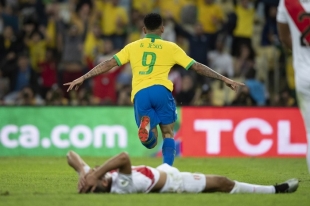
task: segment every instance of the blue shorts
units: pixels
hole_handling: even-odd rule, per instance
[[[155,128],[159,124],[167,125],[175,122],[177,118],[177,114],[175,102],[171,92],[165,87],[161,85],[156,85],[149,87],[145,88],[136,93],[134,100],[134,106],[135,118],[137,126],[139,127],[142,116],[148,116],[150,119],[150,123],[151,129]]]

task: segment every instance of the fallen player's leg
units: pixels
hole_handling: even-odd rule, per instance
[[[233,181],[225,177],[221,176],[214,176],[206,175],[206,186],[204,191],[202,192],[222,192],[234,194],[235,193],[257,193],[264,194],[285,193],[294,192],[297,190],[298,186],[298,180],[296,179],[291,179],[283,183],[276,185],[261,185],[245,183],[243,182]]]
[[[233,194],[238,193],[257,193],[264,194],[287,193],[294,192],[297,190],[299,182],[297,179],[291,179],[283,183],[276,185],[261,185],[253,184],[230,180],[229,178],[223,176],[215,175],[206,175],[199,173],[181,172],[176,168],[170,166],[166,164],[162,164],[156,168],[167,173],[166,183],[163,187],[160,192],[165,193],[169,193],[173,192],[178,193],[202,193],[221,192]]]

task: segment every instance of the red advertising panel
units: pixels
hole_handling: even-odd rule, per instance
[[[211,156],[236,157],[248,156],[267,157],[304,157],[307,149],[306,142],[306,133],[302,117],[298,108],[216,108],[182,107],[182,124],[180,133],[182,144],[182,156],[200,157]]]

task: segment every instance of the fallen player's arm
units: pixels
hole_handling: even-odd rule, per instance
[[[109,171],[118,169],[118,172],[124,174],[131,174],[131,164],[130,159],[127,153],[126,152],[122,152],[116,156],[111,158],[98,168],[97,168],[93,174],[97,179],[98,179],[105,175]]]
[[[287,48],[291,50],[292,50],[292,42],[289,26],[288,24],[277,22],[277,26],[280,40],[284,45]]]
[[[70,166],[80,175],[85,173],[84,170],[84,166],[86,166],[86,163],[81,159],[79,155],[72,151],[69,151],[67,154],[67,161]]]
[[[195,62],[190,68],[198,73],[198,74],[215,79],[221,80],[221,81],[225,82],[226,85],[232,89],[232,90],[237,91],[240,86],[244,86],[244,84],[242,83],[236,82],[218,73],[207,66],[202,64],[198,62]]]
[[[96,169],[92,172],[86,175],[85,185],[81,188],[79,188],[79,192],[82,193],[87,193],[90,189],[90,192],[94,192],[96,187],[97,187],[97,181],[103,177],[109,171],[118,169],[118,172],[124,174],[131,174],[131,164],[130,159],[127,153],[123,152],[118,155],[108,160],[102,165],[98,168]]]
[[[93,77],[100,74],[105,73],[112,69],[114,67],[118,65],[116,60],[113,58],[112,58],[108,60],[100,63],[87,73],[71,82],[66,83],[63,85],[67,85],[69,86],[67,90],[67,92],[73,89],[77,90],[82,84],[86,79]]]

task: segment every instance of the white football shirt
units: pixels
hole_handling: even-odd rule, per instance
[[[154,168],[153,168],[146,166],[132,166],[132,174],[128,175],[117,172],[113,172],[111,173],[112,177],[112,182],[111,189],[110,193],[124,194],[135,193],[147,193],[151,191],[151,190],[159,180],[160,175],[159,171]]]
[[[280,23],[288,24],[290,29],[292,41],[293,53],[293,62],[297,83],[300,81],[302,82],[310,80],[310,0],[281,0],[278,7],[277,20]]]

